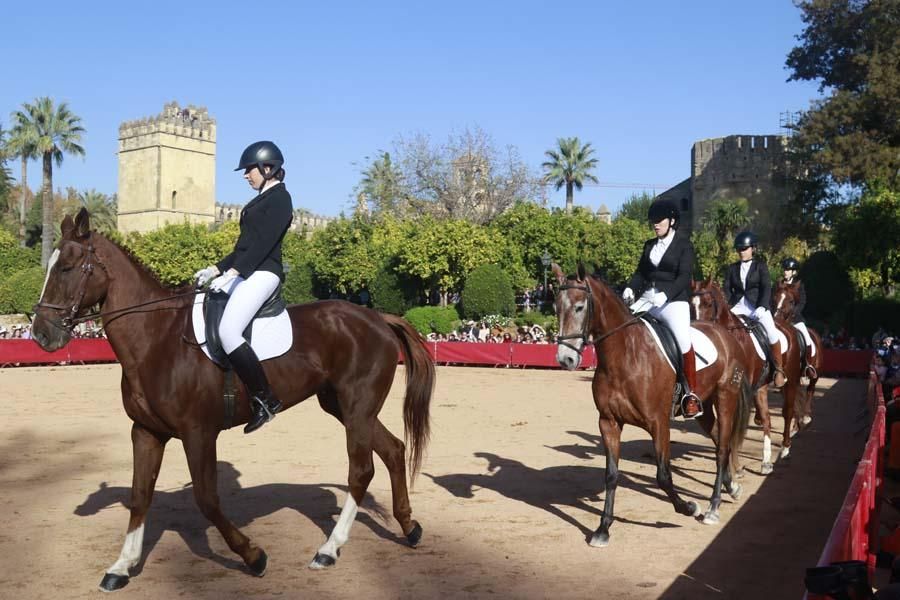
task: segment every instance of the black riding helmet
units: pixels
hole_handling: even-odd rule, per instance
[[[783,270],[791,270],[798,271],[800,266],[798,261],[792,257],[788,257],[783,259],[781,263]]]
[[[750,247],[756,247],[758,244],[758,238],[752,231],[743,231],[738,233],[734,241],[734,246],[735,250],[741,250]]]
[[[673,201],[665,199],[655,201],[649,206],[648,213],[648,220],[652,223],[657,223],[667,218],[675,220],[673,225],[677,227],[680,214],[678,209]]]
[[[235,171],[240,171],[255,166],[259,168],[260,172],[266,180],[270,179],[276,175],[284,163],[284,158],[279,148],[272,141],[258,141],[248,146],[242,153],[239,164]],[[272,168],[267,174],[263,166],[268,165]]]

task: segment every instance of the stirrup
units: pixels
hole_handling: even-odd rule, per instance
[[[818,375],[817,371],[813,365],[807,364],[805,368],[805,372],[806,376],[810,379],[818,379]]]
[[[682,396],[680,403],[681,416],[685,419],[696,419],[704,414],[703,405],[701,399],[694,392],[690,391]],[[688,415],[686,410],[686,401],[692,398],[695,400],[698,406],[698,411],[694,414]]]

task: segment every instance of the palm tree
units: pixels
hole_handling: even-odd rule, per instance
[[[375,159],[371,165],[363,172],[359,187],[361,191],[374,205],[374,213],[379,214],[393,214],[401,217],[402,209],[400,202],[402,197],[401,174],[388,152],[383,152],[380,157]]]
[[[10,155],[18,157],[21,162],[21,168],[19,208],[19,233],[20,245],[24,247],[26,243],[26,205],[28,192],[27,175],[27,169],[28,161],[38,157],[35,145],[34,129],[30,127],[24,113],[16,112],[12,114],[13,125],[7,145]]]
[[[2,124],[0,124],[0,198],[5,198],[9,191],[11,177],[8,169],[5,164],[8,157],[8,147],[6,143],[6,137],[8,132],[3,129]]]
[[[557,139],[558,149],[544,152],[551,159],[541,164],[545,171],[544,182],[554,184],[557,191],[564,185],[566,186],[566,212],[571,213],[574,202],[574,187],[581,191],[585,181],[598,182],[598,179],[590,172],[596,167],[598,162],[596,158],[590,158],[594,151],[589,142],[583,145],[577,137],[561,138]]]
[[[87,209],[90,215],[90,220],[92,228],[102,233],[109,233],[116,230],[117,226],[117,209],[115,196],[110,197],[94,189],[78,193],[78,199],[82,206]]]
[[[52,178],[53,163],[60,167],[65,153],[84,156],[85,152],[81,144],[81,135],[86,130],[80,125],[81,119],[69,110],[67,103],[63,102],[56,106],[50,97],[42,97],[35,100],[33,104],[23,103],[23,110],[17,111],[13,114],[14,121],[22,126],[26,140],[30,140],[36,153],[40,155],[43,161],[42,196],[42,209],[43,215],[41,265],[46,268],[53,246],[54,236]]]

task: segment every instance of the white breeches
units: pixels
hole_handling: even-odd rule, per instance
[[[277,288],[280,280],[276,274],[265,271],[256,271],[246,280],[239,276],[225,290],[230,296],[221,320],[219,331],[223,349],[229,354],[245,342],[243,332],[261,307]]]
[[[666,323],[673,333],[678,346],[682,354],[686,353],[691,349],[690,326],[690,307],[688,301],[677,301],[667,303],[660,307],[651,308],[648,312],[655,317]]]
[[[814,356],[816,350],[812,339],[807,327],[804,322],[797,322],[792,325],[801,332],[806,342],[806,345],[811,348],[811,355]]]
[[[740,301],[735,304],[731,309],[734,314],[741,315],[745,315],[749,317],[753,320],[759,321],[763,326],[766,332],[769,344],[773,344],[779,341],[777,330],[771,312],[767,309],[763,309],[762,313],[758,319],[755,315],[756,307],[753,307],[743,296]]]

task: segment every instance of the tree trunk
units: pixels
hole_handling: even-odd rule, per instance
[[[27,166],[28,158],[24,153],[21,159],[21,190],[19,204],[19,230],[20,246],[25,248],[26,242],[26,205],[28,189],[27,184]]]
[[[574,203],[574,185],[572,181],[567,181],[566,186],[566,204],[565,209],[567,214],[571,214],[573,209]]]
[[[52,154],[46,151],[43,155],[42,209],[42,229],[41,262],[42,267],[46,269],[52,252],[54,239],[52,179]]]

